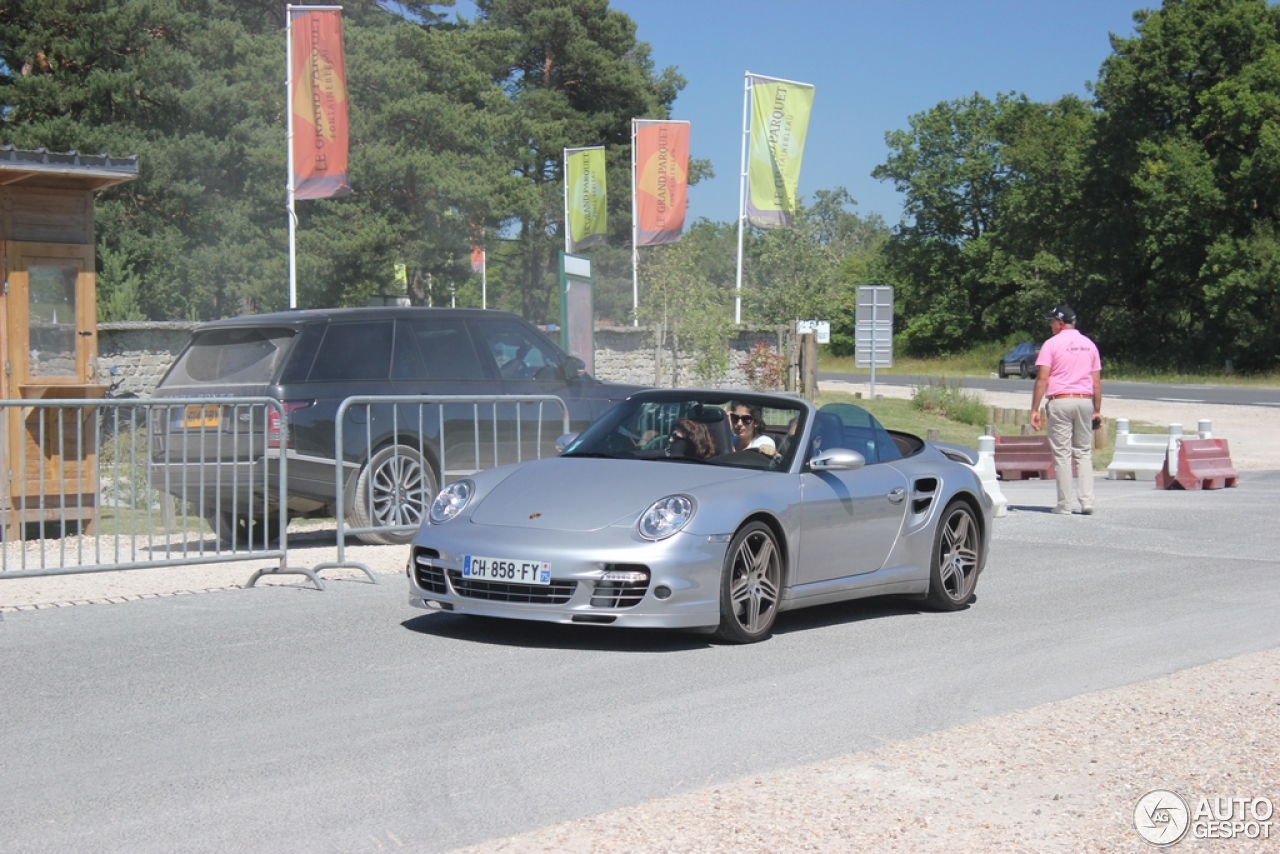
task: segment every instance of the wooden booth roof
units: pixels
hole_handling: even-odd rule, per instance
[[[112,157],[106,154],[86,155],[73,151],[62,153],[50,152],[42,148],[31,151],[15,149],[11,146],[0,146],[0,186],[96,190],[126,182],[136,178],[138,169],[137,154],[126,157]]]

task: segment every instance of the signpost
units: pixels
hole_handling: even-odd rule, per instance
[[[797,321],[797,326],[796,331],[798,335],[809,334],[811,333],[816,335],[816,343],[821,344],[830,343],[830,325],[829,321],[814,320],[802,321]]]
[[[594,307],[593,288],[594,282],[591,258],[573,255],[562,251],[560,255],[561,324],[561,344],[567,353],[582,358],[588,373],[594,373]]]
[[[857,288],[855,328],[855,367],[870,368],[870,399],[875,400],[875,371],[877,367],[893,367],[893,286],[869,285]]]

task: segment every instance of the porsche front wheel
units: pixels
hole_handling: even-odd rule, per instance
[[[768,636],[776,619],[782,586],[782,556],[773,531],[763,523],[753,522],[740,529],[731,542],[727,552],[721,579],[720,606],[720,622],[716,634],[720,640],[730,643],[753,643]]]

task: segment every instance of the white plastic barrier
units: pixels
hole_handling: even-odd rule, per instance
[[[984,435],[979,437],[978,446],[978,463],[973,467],[980,477],[984,490],[993,501],[993,516],[998,518],[1007,515],[1007,509],[1008,501],[1001,490],[994,461],[995,445],[995,436]]]
[[[1170,435],[1150,434],[1133,434],[1129,432],[1129,419],[1117,419],[1114,456],[1107,470],[1107,480],[1133,479],[1140,481],[1154,481],[1164,464],[1170,443]],[[1181,429],[1180,425],[1170,425],[1170,434],[1175,426],[1180,437]]]
[[[1135,434],[1129,433],[1129,419],[1117,419],[1117,429],[1115,441],[1115,452],[1107,470],[1107,478],[1111,480],[1128,479],[1153,481],[1169,459],[1170,474],[1176,476],[1178,447],[1183,437],[1182,424],[1171,423],[1166,434]],[[1212,438],[1212,427],[1210,419],[1201,419],[1198,423],[1198,437],[1202,439]]]

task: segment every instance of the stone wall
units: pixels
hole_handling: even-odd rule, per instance
[[[191,330],[197,324],[183,321],[145,322],[115,322],[98,324],[98,382],[106,384],[121,380],[118,393],[129,392],[144,397],[151,393],[189,339]]]
[[[779,347],[780,336],[786,344],[786,330],[751,328],[742,329],[729,341],[730,351],[729,364],[725,377],[708,383],[694,374],[694,357],[687,353],[674,354],[673,350],[674,338],[666,334],[661,354],[662,370],[658,370],[659,354],[655,345],[655,329],[647,327],[597,326],[595,336],[595,375],[601,379],[638,384],[678,387],[749,388],[749,383],[745,367],[751,350],[758,342],[763,342],[773,350],[784,352]]]
[[[167,322],[119,322],[98,324],[99,363],[98,368],[99,382],[106,383],[122,380],[119,390],[146,397],[150,394],[188,340],[194,322],[171,321]],[[662,354],[663,371],[658,372],[654,329],[646,327],[598,326],[596,331],[595,375],[600,379],[636,384],[681,387],[704,385],[693,373],[693,357],[683,352],[673,359],[671,335],[667,335]],[[749,388],[745,366],[750,351],[757,342],[764,342],[776,352],[780,338],[789,346],[786,328],[776,329],[741,329],[730,342],[730,364],[726,376],[709,385],[720,388]]]

